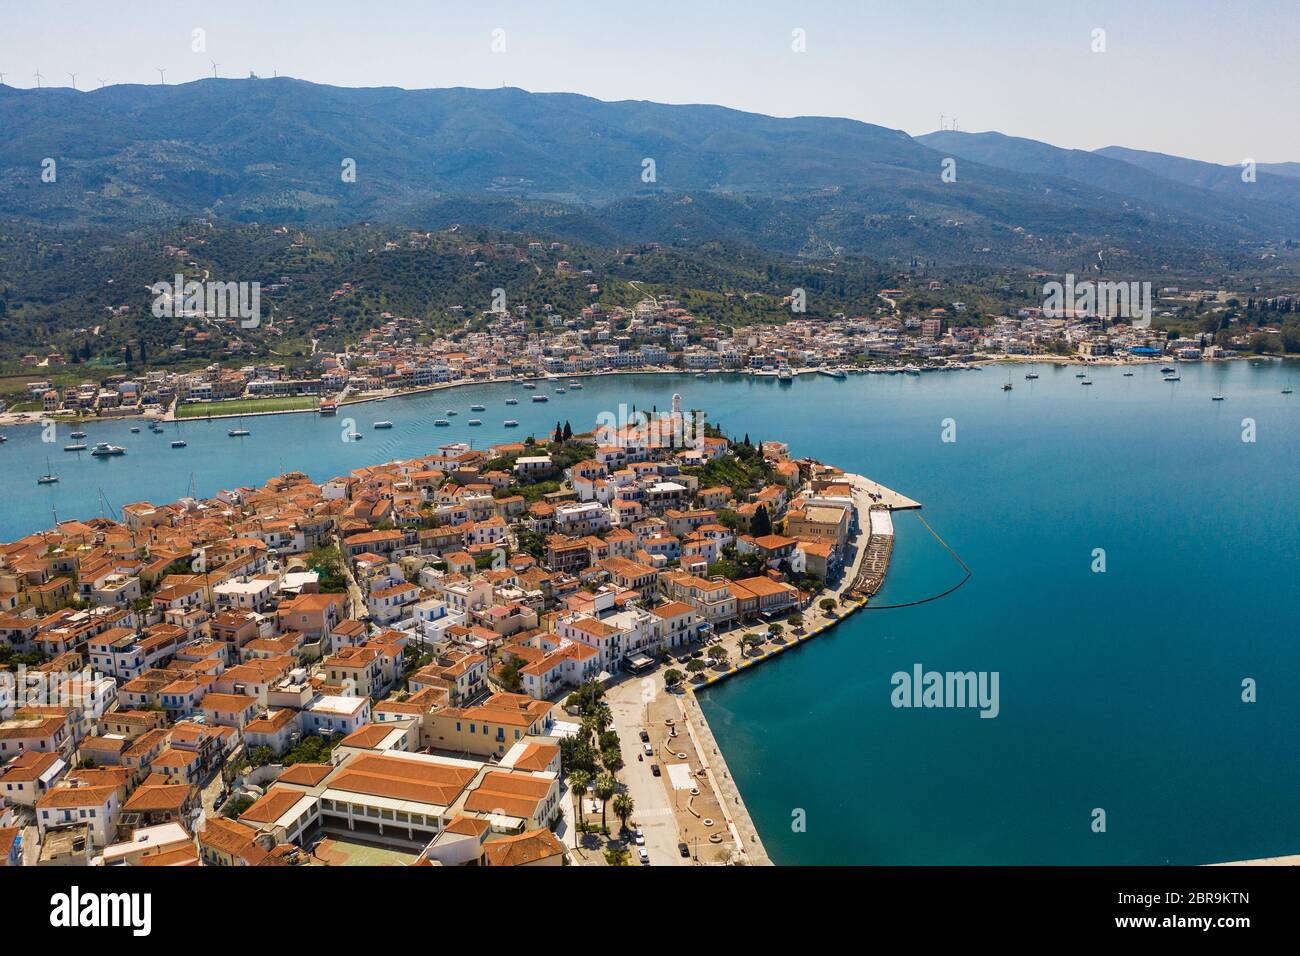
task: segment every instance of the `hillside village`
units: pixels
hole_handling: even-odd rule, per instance
[[[527,865],[746,862],[746,840],[682,699],[683,691],[816,618],[834,619],[863,517],[858,489],[836,467],[791,457],[786,444],[723,436],[675,398],[672,409],[587,432],[478,448],[453,442],[415,459],[370,466],[318,483],[295,471],[209,498],[123,505],[119,516],[68,521],[0,548],[0,865],[190,866],[342,865],[383,862],[417,865]],[[661,805],[668,822],[646,839],[636,814]]]
[[[374,329],[335,352],[316,345],[336,334],[340,316],[311,328],[312,354],[287,361],[255,357],[262,350],[241,334],[238,320],[195,313],[172,348],[174,358],[207,341],[223,343],[220,361],[190,372],[149,366],[143,353],[128,357],[119,370],[67,380],[77,369],[61,352],[25,356],[23,393],[8,395],[10,410],[54,418],[212,415],[335,405],[369,397],[480,382],[634,371],[740,372],[787,376],[803,372],[922,371],[1015,357],[1118,361],[1217,359],[1269,346],[1297,305],[1295,295],[1249,301],[1254,323],[1239,324],[1242,294],[1162,288],[1156,304],[1157,316],[1202,315],[1215,331],[1189,337],[1114,321],[1095,310],[1050,316],[1039,306],[1016,308],[1001,316],[982,316],[960,299],[922,310],[899,306],[900,297],[920,295],[939,301],[951,288],[939,279],[916,283],[904,274],[901,288],[881,290],[877,307],[868,314],[811,319],[792,311],[786,323],[731,327],[697,316],[670,295],[648,295],[632,306],[603,306],[598,300],[569,316],[545,303],[538,310],[522,304],[481,312],[453,305],[448,316],[461,330],[432,332],[425,321],[384,312]],[[526,259],[530,250],[499,243],[492,255]],[[586,283],[593,299],[601,292],[593,277],[573,268],[572,280]],[[331,293],[330,302],[345,301],[358,291],[346,282]],[[792,309],[793,295],[772,305]],[[562,259],[556,269],[572,268]]]

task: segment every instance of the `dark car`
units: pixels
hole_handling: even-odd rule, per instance
[[[689,848],[686,843],[678,843],[678,849],[679,853],[682,858],[689,858],[690,854]]]
[[[661,770],[659,764],[651,764],[651,771],[654,776],[657,777],[661,776]]]
[[[643,729],[639,732],[640,741],[644,742],[649,742],[649,735],[647,730]]]

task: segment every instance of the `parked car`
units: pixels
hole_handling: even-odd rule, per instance
[[[651,771],[653,776],[657,777],[661,776],[661,772],[659,764],[651,764]]]
[[[635,827],[634,833],[635,843],[639,846],[644,846],[645,842],[644,834],[641,827]]]
[[[648,852],[645,847],[638,847],[638,856],[641,864],[645,865],[649,864],[650,861]]]
[[[646,741],[643,746],[644,753],[648,756],[653,754],[653,748],[651,744]]]
[[[679,843],[678,846],[679,855],[683,858],[689,858],[690,852],[688,845],[685,843]]]
[[[641,729],[639,733],[640,740],[643,742],[649,742],[649,735],[647,730]]]

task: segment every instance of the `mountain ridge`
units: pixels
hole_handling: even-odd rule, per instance
[[[1254,259],[1265,245],[1300,238],[1300,178],[1268,174],[1273,197],[1266,204],[1228,189],[1197,185],[1124,159],[1009,138],[1019,157],[944,133],[913,137],[900,130],[838,117],[773,117],[710,104],[668,105],[645,100],[602,101],[574,93],[532,93],[519,89],[335,87],[282,77],[273,79],[206,79],[174,85],[122,85],[87,91],[0,87],[0,123],[9,133],[0,144],[0,215],[36,223],[127,227],[197,216],[235,221],[336,225],[372,220],[432,229],[456,220],[542,232],[549,222],[588,242],[737,242],[796,256],[866,255],[896,262],[914,256],[951,263],[1052,267],[1095,261],[1098,251],[1119,268],[1235,268]],[[38,174],[45,156],[57,161],[57,183],[43,183]],[[949,154],[959,159],[956,182],[941,178]],[[355,183],[340,175],[347,159],[355,160]]]

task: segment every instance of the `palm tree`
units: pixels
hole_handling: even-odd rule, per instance
[[[592,711],[592,717],[597,733],[603,733],[613,722],[612,714],[609,707],[606,703],[600,702]]]
[[[606,770],[611,774],[615,774],[625,765],[619,749],[615,747],[603,751],[601,757],[602,763]]]
[[[634,812],[634,802],[628,793],[618,793],[613,800],[613,808],[616,815],[619,818],[622,830],[627,830],[627,822]]]
[[[604,773],[597,778],[595,786],[596,796],[602,801],[602,830],[607,831],[606,817],[607,801],[617,793],[617,782],[612,774]]]
[[[570,773],[569,781],[572,791],[578,795],[578,804],[580,823],[584,822],[583,817],[583,799],[591,782],[591,774],[585,770],[577,769]]]

